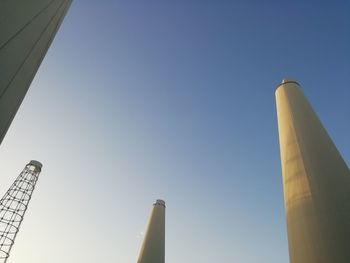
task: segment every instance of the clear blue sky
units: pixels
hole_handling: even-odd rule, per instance
[[[1,147],[0,155],[2,179],[0,189],[3,193],[30,159],[37,159],[44,164],[43,171],[12,253],[11,262],[55,263],[102,262],[135,263],[153,200],[161,197],[167,202],[166,243],[166,263],[198,263],[231,262],[254,263],[288,263],[288,253],[283,201],[274,94],[276,85],[287,75],[300,82],[305,93],[347,162],[350,158],[349,138],[350,56],[350,5],[348,1],[240,1],[98,1],[86,0],[74,2],[43,63]]]

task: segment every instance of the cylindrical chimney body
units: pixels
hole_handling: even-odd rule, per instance
[[[157,200],[153,205],[153,209],[152,209],[149,221],[139,256],[138,263],[165,263],[165,202],[162,200]]]
[[[297,82],[290,80],[283,80],[276,91],[276,97],[279,137],[285,206],[287,223],[290,263],[345,263],[350,261],[350,176],[349,169],[299,87]]]
[[[72,0],[40,0],[8,1],[0,0],[0,143],[1,143],[24,98],[35,75],[45,55],[71,4]]]

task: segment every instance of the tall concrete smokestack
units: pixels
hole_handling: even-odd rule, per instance
[[[149,221],[139,256],[138,263],[165,263],[165,202],[162,200],[157,200],[153,205],[153,209],[152,209]]]
[[[283,80],[276,90],[276,98],[280,149],[286,218],[287,223],[290,263],[341,263],[350,262],[350,174],[349,169],[299,87],[298,83],[292,80]]]
[[[17,111],[20,106],[35,75],[43,59],[71,4],[72,0],[0,0],[0,143],[1,143]]]

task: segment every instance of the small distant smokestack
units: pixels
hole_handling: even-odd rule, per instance
[[[138,263],[164,263],[165,261],[165,201],[158,199],[153,205],[147,228],[139,256]]]

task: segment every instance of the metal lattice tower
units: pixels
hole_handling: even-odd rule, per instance
[[[5,194],[0,201],[0,263],[5,263],[7,260],[20,226],[23,220],[24,215],[26,211],[40,173],[41,172],[42,164],[36,161],[30,161]]]

